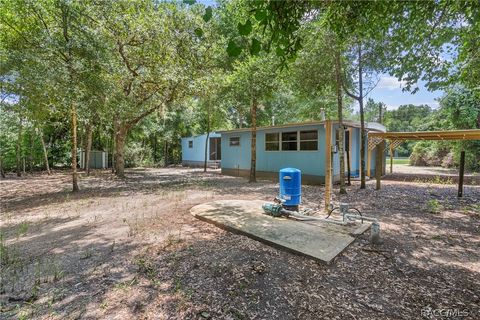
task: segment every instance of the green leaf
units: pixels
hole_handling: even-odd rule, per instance
[[[190,5],[192,5],[196,3],[196,0],[183,0],[183,3]]]
[[[276,50],[276,55],[279,56],[283,56],[285,52],[285,50],[280,47],[277,47]]]
[[[252,41],[250,49],[250,53],[253,55],[258,55],[261,49],[261,42],[255,38],[253,38]]]
[[[261,21],[265,19],[267,15],[266,11],[264,10],[257,10],[255,13],[255,18],[257,21]]]
[[[196,28],[194,31],[196,36],[200,38],[201,37],[203,36],[203,30],[200,28]]]
[[[213,14],[213,10],[211,6],[208,6],[205,10],[205,14],[203,15],[203,19],[206,23],[207,22],[212,18]]]
[[[227,47],[227,52],[230,57],[236,57],[240,55],[242,50],[242,48],[238,46],[235,42],[236,41],[230,40]]]
[[[243,24],[239,23],[238,26],[238,30],[240,34],[240,35],[245,36],[249,35],[251,33],[252,29],[252,25],[250,20],[248,20]]]

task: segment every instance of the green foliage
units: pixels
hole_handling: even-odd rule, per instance
[[[125,154],[125,163],[126,167],[145,167],[152,166],[153,164],[152,150],[148,146],[142,145],[142,143],[135,141],[131,141],[126,145]]]
[[[391,124],[395,124],[403,128],[414,125],[422,130],[443,130],[480,129],[480,100],[474,95],[473,91],[458,86],[448,90],[445,95],[440,100],[440,106],[438,110],[432,111],[425,108],[421,108],[417,109],[413,106],[392,115]],[[452,141],[448,142],[440,141],[420,141],[415,144],[411,157],[411,163],[417,165],[441,165],[447,167],[456,166],[459,162],[460,152],[465,149],[466,155],[466,168],[472,170],[478,170],[480,167],[480,141]],[[410,120],[410,124],[401,121],[403,115],[407,116],[405,118]]]
[[[205,10],[205,14],[203,16],[203,20],[206,22],[210,21],[213,15],[213,10],[211,6],[208,6]]]
[[[376,102],[371,98],[370,97],[364,107],[364,111],[365,121],[372,122],[380,122],[380,112],[382,115],[382,122],[384,122],[383,120],[387,111],[386,105],[382,102]],[[392,131],[394,130],[390,130],[388,131]]]
[[[436,199],[432,199],[428,201],[427,201],[425,205],[425,208],[429,213],[438,214],[444,209],[442,204]]]

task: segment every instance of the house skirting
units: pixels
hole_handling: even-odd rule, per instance
[[[203,167],[204,165],[204,161],[183,160],[182,160],[182,166],[191,167]],[[219,168],[221,163],[221,161],[220,160],[216,161],[210,160],[212,161],[207,161],[207,166],[210,167]]]
[[[324,184],[325,180],[325,176],[302,174],[302,183],[310,185],[319,185]],[[244,177],[248,178],[250,174],[250,170],[246,169],[240,169],[222,168],[221,171],[222,174],[232,176]],[[269,180],[274,182],[278,182],[279,173],[277,172],[257,171],[255,176],[259,179]]]

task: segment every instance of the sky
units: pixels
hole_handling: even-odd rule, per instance
[[[426,104],[433,108],[438,108],[439,103],[435,100],[443,95],[443,91],[428,91],[423,81],[418,83],[419,90],[414,94],[402,91],[402,83],[395,78],[387,74],[381,74],[379,84],[372,90],[368,96],[378,102],[384,102],[389,110],[397,109],[399,105],[408,104],[413,104],[417,105]]]

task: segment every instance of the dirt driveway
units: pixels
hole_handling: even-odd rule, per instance
[[[464,200],[456,199],[456,185],[385,181],[381,191],[374,191],[374,181],[368,183],[366,190],[360,190],[357,184],[349,187],[347,196],[335,195],[335,201],[347,201],[364,212],[381,220],[383,244],[372,247],[365,237],[360,238],[328,267],[306,258],[272,248],[254,240],[224,231],[192,217],[188,210],[196,204],[219,199],[273,199],[279,186],[265,181],[250,185],[244,179],[221,176],[217,170],[206,174],[197,169],[131,169],[124,180],[117,179],[107,172],[94,172],[93,176],[80,178],[81,193],[70,194],[70,176],[60,171],[50,176],[40,174],[19,178],[11,176],[0,181],[1,219],[1,269],[0,298],[2,319],[344,319],[419,319],[430,310],[445,309],[464,312],[462,319],[477,319],[480,312],[480,186],[466,185]],[[304,205],[322,210],[323,186],[303,186]]]

